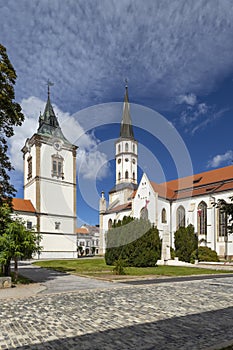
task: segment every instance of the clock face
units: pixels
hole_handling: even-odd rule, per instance
[[[61,142],[57,141],[55,141],[53,145],[53,147],[56,149],[54,150],[60,151],[62,147]]]

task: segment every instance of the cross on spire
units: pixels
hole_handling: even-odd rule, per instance
[[[50,96],[50,86],[53,86],[55,84],[53,83],[48,79],[47,81],[48,91],[48,99]]]

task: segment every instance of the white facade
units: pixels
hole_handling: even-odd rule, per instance
[[[233,166],[218,169],[161,184],[157,184],[149,180],[145,173],[137,187],[137,176],[134,182],[133,173],[137,174],[135,167],[137,163],[137,141],[134,139],[129,111],[128,102],[128,91],[126,91],[121,128],[121,136],[115,145],[116,159],[116,185],[109,193],[109,206],[106,205],[106,199],[102,197],[100,201],[100,231],[101,253],[104,254],[106,247],[106,233],[111,227],[113,223],[123,219],[124,216],[131,216],[136,218],[145,217],[158,228],[161,238],[166,235],[166,240],[170,246],[174,248],[174,234],[179,227],[192,224],[198,236],[199,245],[205,245],[216,251],[220,257],[224,257],[233,258],[233,234],[227,233],[227,222],[224,216],[214,204],[218,202],[218,199],[225,199],[227,202],[233,195]],[[131,179],[126,179],[125,174],[126,170]],[[127,186],[129,183],[134,186]],[[128,139],[124,136],[130,136]],[[128,125],[124,125],[127,121]],[[133,165],[133,158],[135,161]]]
[[[69,143],[65,138],[60,128],[50,102],[49,92],[44,114],[40,116],[38,132],[27,140],[23,149],[24,159],[24,198],[31,201],[36,211],[36,226],[37,230],[42,236],[41,246],[43,247],[40,258],[77,258],[76,233],[76,152],[77,147]]]

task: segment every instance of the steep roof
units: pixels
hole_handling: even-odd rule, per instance
[[[19,198],[13,198],[12,202],[13,206],[13,210],[16,211],[28,212],[35,213],[36,211],[30,200],[27,200]]]
[[[226,167],[212,170],[193,175],[159,184],[151,181],[151,184],[155,192],[157,192],[159,196],[172,200],[180,199],[185,198],[202,195],[210,194],[228,190],[233,188],[233,166],[228,166]]]
[[[134,135],[133,131],[132,122],[130,114],[130,108],[128,94],[128,87],[126,84],[125,91],[124,102],[122,119],[121,124],[120,134],[120,138],[133,139],[134,139]]]

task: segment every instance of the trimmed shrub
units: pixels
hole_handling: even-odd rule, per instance
[[[141,219],[140,220],[131,218],[129,221],[125,219],[121,222],[113,229],[109,230],[107,234],[107,247],[105,257],[106,265],[112,265],[119,259],[123,260],[124,266],[146,267],[151,266],[155,266],[157,261],[161,255],[161,241],[159,235],[158,228],[152,227],[149,221]],[[125,221],[128,223],[124,225]]]
[[[195,260],[201,261],[212,262],[219,262],[219,259],[217,254],[216,251],[212,250],[208,247],[200,247],[194,251],[193,252],[191,255],[191,257],[190,262],[193,263],[195,262]]]
[[[191,255],[194,250],[197,249],[198,245],[198,239],[194,232],[194,226],[190,224],[186,228],[184,227],[180,227],[175,233],[175,249],[176,255],[181,261],[190,262]]]

